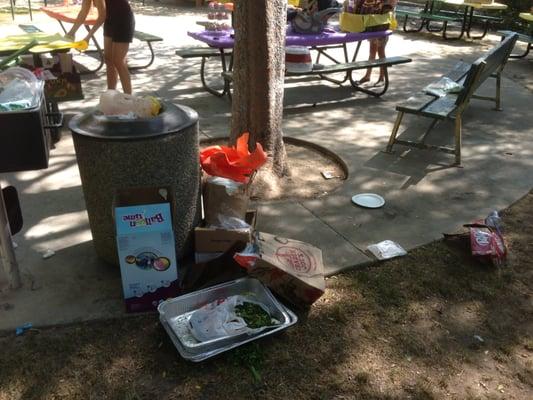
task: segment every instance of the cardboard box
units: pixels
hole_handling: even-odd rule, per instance
[[[172,226],[171,203],[168,197],[169,190],[157,188],[128,190],[117,195],[115,210],[116,236],[124,296],[127,312],[154,310],[161,301],[178,294],[178,275],[174,237]]]
[[[257,214],[256,210],[247,210],[245,220],[253,229],[247,230],[228,230],[213,228],[202,226],[195,228],[195,261],[197,264],[206,262],[218,257],[233,246],[238,241],[247,243],[252,241],[252,236],[256,223],[256,218]]]
[[[321,250],[309,244],[299,241],[280,237],[262,232],[258,232],[256,236],[256,245],[260,256],[253,265],[247,267],[249,276],[257,278],[277,294],[292,303],[300,307],[305,307],[310,305],[323,295],[325,291],[324,267]]]
[[[203,188],[203,193],[204,215],[206,224],[211,225],[215,225],[219,223],[218,216],[220,215],[244,219],[249,203],[249,198],[246,185],[223,178],[215,177],[209,177],[206,181]],[[227,189],[224,183],[236,184],[237,188]]]

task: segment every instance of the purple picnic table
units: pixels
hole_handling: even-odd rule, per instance
[[[316,34],[301,34],[293,32],[288,26],[286,36],[286,46],[299,46],[314,47],[343,44],[385,37],[393,33],[391,30],[384,31],[353,33],[342,32],[333,27],[326,27],[322,33]],[[202,30],[204,31],[188,32],[189,36],[206,44],[211,47],[221,49],[229,49],[233,48],[234,44],[233,30],[221,31],[214,31]]]
[[[287,26],[285,46],[303,46],[308,47],[317,52],[315,65],[319,65],[320,56],[324,56],[336,64],[355,62],[362,42],[368,40],[387,37],[392,34],[392,30],[356,33],[342,32],[335,26],[327,26],[323,32],[315,34],[303,34],[294,32],[290,26]],[[227,76],[232,69],[232,57],[227,65],[226,57],[231,55],[231,51],[234,46],[234,31],[230,29],[223,31],[213,31],[205,30],[188,32],[189,36],[206,44],[211,48],[219,49],[222,69],[222,76]],[[344,80],[336,79],[319,73],[320,78],[340,85],[349,80],[353,88],[374,96],[381,96],[388,88],[388,76],[386,72],[386,84],[382,90],[377,92],[359,87],[358,83],[352,78],[352,71],[347,68],[340,71],[345,73]],[[216,89],[207,83],[205,75],[205,65],[207,57],[202,57],[201,72],[202,85],[209,92],[220,97],[226,94],[230,95],[230,88],[229,81],[225,78],[223,91]],[[343,48],[344,62],[335,58],[327,51],[333,48]],[[352,58],[348,55],[347,43],[357,43]]]

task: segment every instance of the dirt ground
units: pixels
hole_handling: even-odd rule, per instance
[[[533,265],[531,258],[533,230],[533,192],[502,213],[510,253],[508,266],[499,270],[476,262],[462,251],[439,241],[415,250],[405,257],[343,274],[329,279],[327,293],[306,313],[300,313],[299,323],[286,332],[199,364],[189,363],[180,358],[154,314],[116,320],[87,323],[30,331],[17,338],[13,332],[0,333],[0,399],[195,399],[238,398],[279,399],[528,399],[533,398]]]
[[[347,170],[336,156],[327,153],[328,151],[295,139],[289,139],[285,144],[290,175],[281,180],[276,180],[274,187],[257,178],[250,187],[250,195],[253,200],[269,200],[315,198],[327,195],[339,188],[347,177]],[[201,144],[201,148],[212,146],[227,146],[227,141],[211,140]]]

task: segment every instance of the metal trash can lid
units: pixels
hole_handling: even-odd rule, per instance
[[[71,119],[69,127],[72,132],[81,135],[99,139],[114,140],[135,140],[144,139],[178,133],[198,122],[198,113],[191,108],[162,101],[162,110],[159,115],[149,118],[126,119],[114,116],[105,116],[99,110],[95,108],[86,113],[78,115]]]

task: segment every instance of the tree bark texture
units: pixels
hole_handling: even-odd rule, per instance
[[[234,55],[231,142],[235,143],[237,137],[242,133],[249,131],[251,148],[258,141],[269,155],[271,167],[277,176],[283,176],[287,173],[286,156],[283,140],[282,128],[285,58],[286,8],[286,0],[243,0],[235,2],[235,38]]]

